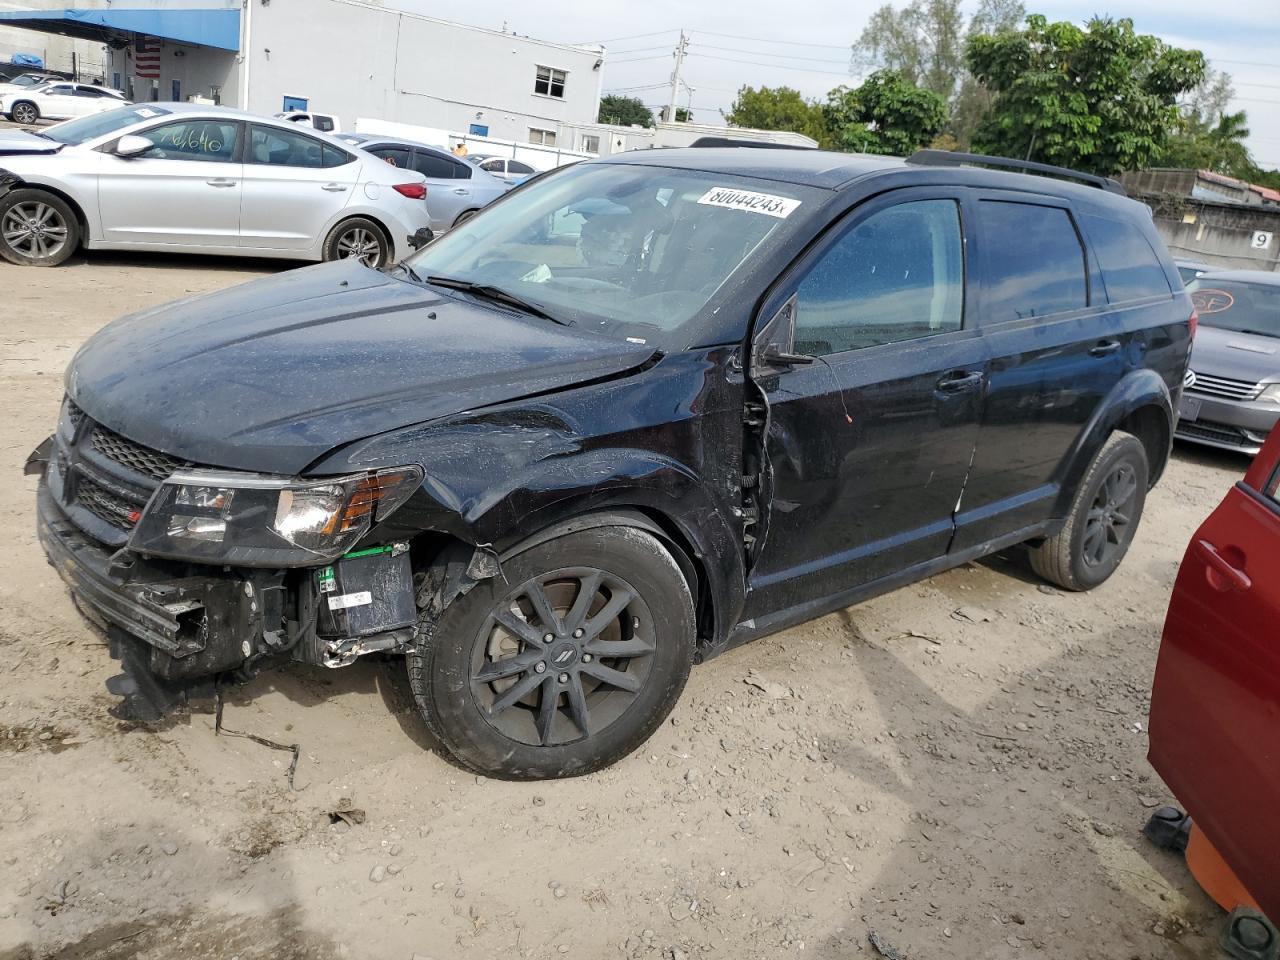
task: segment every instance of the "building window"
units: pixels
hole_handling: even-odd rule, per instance
[[[581,139],[581,149],[585,152],[598,154],[600,146],[600,139],[598,135],[586,135],[584,134]]]
[[[555,131],[537,128],[530,128],[528,140],[530,143],[548,146],[556,146],[556,135]]]
[[[564,95],[567,75],[565,71],[544,66],[538,66],[535,81],[535,93],[562,99]]]

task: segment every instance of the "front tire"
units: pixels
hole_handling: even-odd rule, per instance
[[[24,125],[31,125],[36,123],[40,117],[39,109],[35,104],[27,101],[20,101],[12,106],[9,116],[11,121]]]
[[[59,197],[41,189],[16,189],[0,198],[0,256],[12,263],[23,266],[57,266],[66,261],[78,248],[81,238],[79,219],[69,205]]]
[[[501,575],[480,583],[447,607],[436,623],[424,616],[407,666],[415,699],[430,730],[463,766],[489,776],[519,781],[582,775],[615,763],[645,742],[669,714],[684,688],[694,656],[694,611],[689,586],[669,550],[650,533],[631,527],[602,527],[572,533],[535,546],[503,562]],[[425,607],[431,589],[425,586],[418,602]]]
[[[1108,439],[1096,456],[1080,482],[1067,522],[1061,531],[1030,550],[1030,565],[1038,575],[1064,589],[1074,591],[1091,590],[1107,580],[1120,564],[1135,536],[1143,511],[1149,476],[1149,465],[1143,444],[1131,434],[1116,430]]]
[[[390,242],[380,226],[369,218],[357,217],[342,222],[332,230],[324,245],[324,257],[326,261],[355,259],[374,269],[382,269],[392,260],[392,250]]]

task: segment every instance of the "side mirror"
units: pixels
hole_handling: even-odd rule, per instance
[[[114,154],[123,158],[131,158],[138,157],[155,147],[153,142],[143,137],[135,135],[125,135],[115,144]]]

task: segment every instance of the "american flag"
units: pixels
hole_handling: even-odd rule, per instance
[[[138,38],[135,42],[134,52],[135,70],[136,77],[148,79],[160,79],[160,42],[149,38]]]

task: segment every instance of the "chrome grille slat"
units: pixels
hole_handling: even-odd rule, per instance
[[[1263,387],[1259,383],[1212,376],[1193,371],[1195,380],[1187,389],[1191,392],[1238,401],[1248,402],[1257,399]]]

